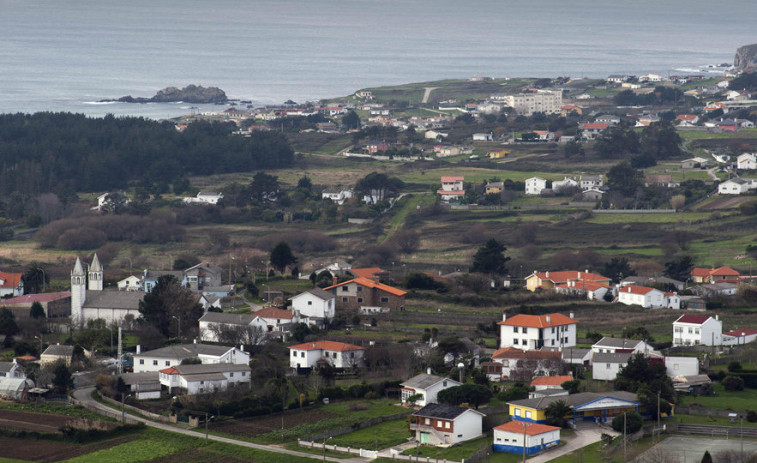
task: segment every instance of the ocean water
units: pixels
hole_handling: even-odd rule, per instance
[[[617,0],[472,0],[309,0],[157,0],[0,0],[0,112],[73,111],[99,117],[107,113],[162,118],[191,112],[188,104],[97,104],[98,100],[128,95],[149,97],[162,87],[192,84],[221,87],[229,97],[265,104],[343,96],[365,87],[474,76],[574,76],[603,77],[613,73],[673,72],[677,69],[732,62],[736,47],[757,41],[754,29],[754,5],[751,0],[637,0],[628,3]],[[198,111],[219,110],[218,106],[204,106]]]

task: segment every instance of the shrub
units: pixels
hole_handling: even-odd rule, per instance
[[[735,376],[729,376],[731,375],[725,377],[722,381],[723,386],[726,391],[740,391],[744,389],[744,381],[742,378]]]
[[[626,434],[632,434],[638,431],[642,427],[643,423],[643,419],[641,415],[635,411],[631,411],[626,413],[625,425],[626,429]],[[611,424],[613,429],[618,432],[623,432],[624,424],[624,419],[623,415],[618,415],[613,419]]]
[[[753,422],[751,423],[757,422],[757,412],[753,411],[754,410],[749,410],[746,415],[746,418],[748,422]]]
[[[742,370],[742,366],[740,362],[736,361],[732,361],[728,364],[727,368],[729,372],[738,372]]]

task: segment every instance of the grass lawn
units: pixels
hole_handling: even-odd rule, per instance
[[[342,447],[361,448],[372,450],[378,450],[401,444],[406,442],[410,436],[406,419],[389,421],[330,439],[328,443],[333,445],[337,445]]]
[[[403,452],[404,455],[414,456],[418,455],[422,458],[427,457],[439,459],[448,459],[457,461],[461,461],[468,458],[476,452],[487,445],[491,444],[492,437],[488,435],[483,437],[458,444],[448,448],[440,448],[428,446],[421,446],[409,449]]]
[[[92,412],[80,406],[62,403],[44,402],[38,404],[30,403],[0,402],[0,408],[4,409],[46,414],[62,415],[100,421],[115,421],[114,419]]]
[[[739,410],[752,409],[757,408],[757,390],[753,389],[745,389],[742,391],[726,391],[720,383],[714,383],[715,396],[683,396],[681,400],[681,405],[699,404],[705,407],[710,408]]]
[[[728,426],[738,428],[740,425],[738,421],[734,423],[727,418],[707,416],[677,414],[670,419],[683,424],[707,425],[716,426]],[[757,427],[757,423],[751,423],[745,420],[744,419],[743,426],[746,427]]]

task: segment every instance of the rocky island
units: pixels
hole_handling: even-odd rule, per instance
[[[734,66],[740,70],[757,68],[757,44],[753,44],[747,45],[738,48],[734,60]]]
[[[105,101],[114,101],[132,103],[157,103],[182,102],[200,104],[225,103],[229,100],[224,91],[216,87],[205,87],[193,85],[189,85],[181,89],[174,87],[167,87],[157,92],[154,96],[150,98],[126,96],[113,100],[102,100]]]

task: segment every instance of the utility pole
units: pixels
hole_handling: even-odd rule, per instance
[[[626,418],[627,412],[626,410],[623,414],[623,461],[627,461],[626,454]]]
[[[660,393],[658,390],[657,416],[657,425],[658,439],[659,441],[661,436],[660,419]]]
[[[523,445],[522,462],[525,463],[526,461],[526,446],[527,432],[526,434],[527,428],[527,424],[524,420],[524,422],[522,422],[523,426]]]
[[[207,446],[208,442],[208,412],[205,412],[205,443]]]

